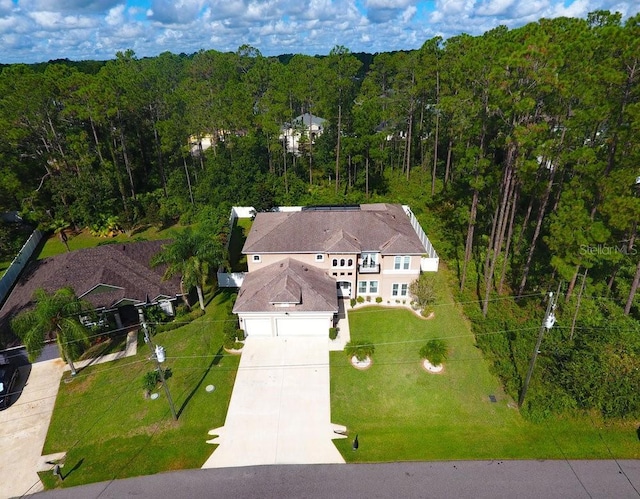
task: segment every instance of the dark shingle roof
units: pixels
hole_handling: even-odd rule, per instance
[[[0,322],[4,322],[30,306],[33,293],[37,288],[42,288],[51,293],[63,287],[70,286],[78,296],[87,300],[97,308],[111,308],[116,306],[123,300],[139,303],[145,302],[147,296],[152,300],[161,297],[174,297],[180,294],[180,277],[176,276],[167,282],[161,280],[166,266],[151,269],[149,263],[152,256],[159,252],[162,246],[170,240],[137,242],[124,244],[111,244],[62,254],[32,262],[28,265],[0,312]]]
[[[233,313],[250,312],[264,312],[283,311],[275,304],[282,303],[295,303],[291,311],[305,311],[337,313],[338,309],[336,285],[336,281],[321,270],[291,258],[287,258],[281,261],[255,271],[251,272],[246,275],[233,309]]]
[[[243,249],[244,254],[269,253],[360,253],[364,251],[380,252],[387,255],[402,254],[421,254],[426,251],[419,239],[401,205],[385,204],[362,205],[357,209],[306,210],[293,212],[270,212],[257,214]]]

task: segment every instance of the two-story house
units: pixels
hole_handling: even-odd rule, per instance
[[[257,213],[242,252],[247,255],[248,269],[233,310],[239,315],[240,325],[248,336],[326,335],[335,322],[339,297],[362,297],[375,302],[377,297],[394,304],[398,300],[409,301],[409,285],[420,275],[422,259],[430,252],[435,255],[422,229],[416,230],[417,223],[401,205],[383,204],[370,204],[361,206],[303,208],[298,211]]]

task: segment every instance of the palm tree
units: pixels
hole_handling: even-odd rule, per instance
[[[419,351],[421,358],[429,361],[434,366],[439,366],[448,358],[448,349],[446,344],[443,340],[437,339],[432,339],[425,344]]]
[[[77,373],[73,362],[80,354],[88,342],[89,330],[80,321],[80,316],[92,309],[91,304],[78,298],[70,287],[64,287],[51,294],[40,288],[35,291],[33,297],[36,306],[32,309],[24,311],[17,315],[11,322],[12,329],[22,340],[27,350],[30,360],[34,361],[41,353],[45,345],[46,338],[55,335],[61,356],[66,360],[73,376]]]
[[[205,309],[203,290],[208,274],[210,266],[216,267],[224,262],[225,250],[220,240],[200,231],[196,232],[188,228],[176,235],[173,242],[163,246],[162,250],[153,257],[151,261],[152,266],[163,264],[168,265],[162,280],[167,280],[177,274],[181,274],[181,287],[184,296],[184,288],[196,287],[201,310]]]

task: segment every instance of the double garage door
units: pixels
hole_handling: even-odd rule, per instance
[[[299,337],[304,336],[327,337],[330,325],[329,317],[324,318],[300,317],[272,317],[270,318],[244,318],[244,328],[247,336],[253,336],[272,337],[276,336],[285,337]]]

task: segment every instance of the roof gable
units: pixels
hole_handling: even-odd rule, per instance
[[[247,312],[269,312],[276,311],[284,304],[294,305],[296,311],[330,312],[334,313],[338,312],[336,282],[323,271],[292,258],[288,258],[258,270],[250,272],[246,275],[233,309],[234,313]]]

